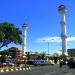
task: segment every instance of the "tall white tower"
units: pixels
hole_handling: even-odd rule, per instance
[[[28,26],[25,22],[22,27],[23,29],[23,43],[22,47],[23,45],[22,49],[23,53],[22,54],[24,55],[26,51],[26,34],[28,27]]]
[[[62,46],[62,55],[68,55],[67,50],[67,43],[66,38],[67,40],[66,29],[66,24],[65,15],[67,11],[66,7],[64,5],[60,5],[58,8],[58,12],[60,13],[61,17],[60,26],[61,24],[61,34]]]

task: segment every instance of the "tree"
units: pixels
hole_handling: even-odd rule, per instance
[[[60,59],[67,60],[67,56],[66,55],[62,55],[61,54]]]
[[[0,60],[2,63],[6,61],[8,54],[8,53],[5,49],[4,51],[0,51],[0,56],[1,54]]]
[[[43,52],[44,53],[40,53],[37,58],[37,59],[41,59],[44,60],[45,58],[45,53]]]
[[[28,59],[29,61],[31,53],[30,52],[26,52],[27,61]]]
[[[44,51],[42,54],[41,52],[41,59],[44,60],[45,56],[45,55]]]
[[[59,54],[57,53],[53,53],[53,55],[54,63],[57,64],[57,62],[59,59]]]
[[[22,31],[18,29],[20,28],[17,28],[14,26],[15,25],[7,22],[2,22],[4,23],[0,23],[0,47],[1,49],[4,45],[5,46],[7,47],[10,43],[14,42],[12,43],[18,44],[22,44],[22,39],[21,37]]]

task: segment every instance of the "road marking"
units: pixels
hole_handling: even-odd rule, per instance
[[[57,71],[52,71],[54,72],[45,73],[45,75],[49,75],[55,73]]]

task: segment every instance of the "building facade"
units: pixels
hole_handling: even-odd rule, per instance
[[[68,51],[68,56],[71,57],[75,57],[75,49],[70,49],[66,50]]]
[[[14,58],[18,58],[22,56],[22,49],[14,48],[16,47],[12,47],[7,50],[11,53],[11,57]]]

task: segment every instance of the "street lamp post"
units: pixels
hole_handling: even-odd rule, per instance
[[[48,54],[49,56],[49,51],[50,47],[49,49],[50,43],[51,42],[55,41],[53,40],[55,39],[51,39],[49,40],[43,40],[44,43],[45,41],[48,45]]]
[[[48,41],[48,57],[49,55],[49,45],[50,43]]]
[[[48,57],[49,55],[49,42],[47,42],[48,46]],[[43,40],[43,42],[46,42],[46,40]]]
[[[47,42],[48,46],[48,55],[47,62],[49,60],[49,56],[50,52],[49,54],[50,49],[49,45],[50,47],[50,42],[51,42],[55,39],[51,39],[49,40],[45,41],[47,40],[43,40],[43,42]]]

